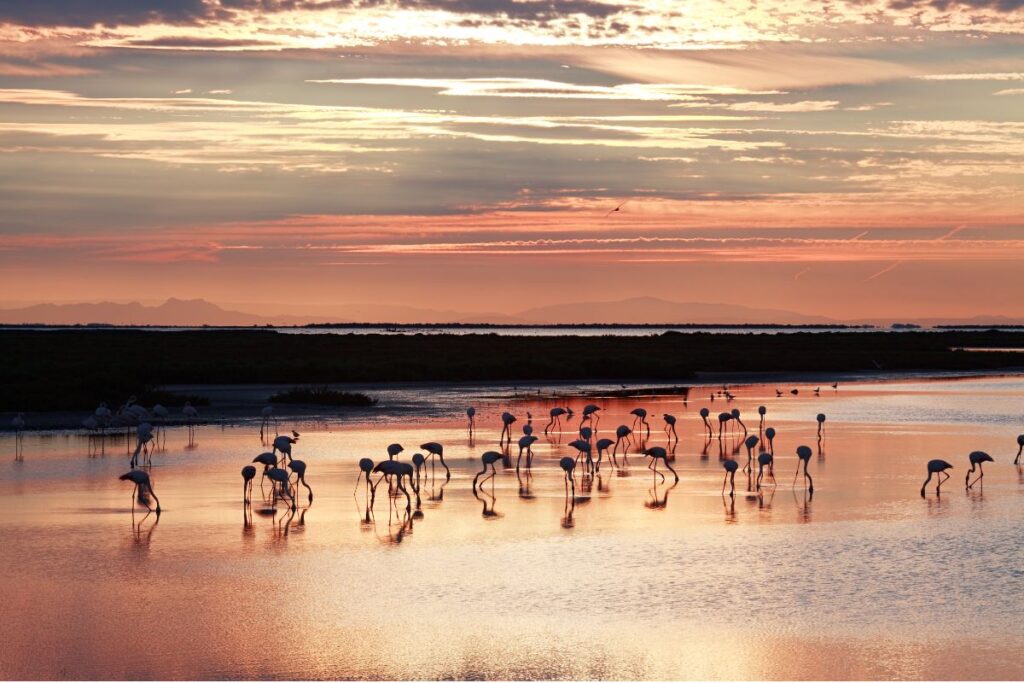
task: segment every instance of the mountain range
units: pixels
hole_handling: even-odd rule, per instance
[[[112,302],[34,305],[20,308],[0,309],[0,324],[29,324],[62,325],[93,324],[159,326],[232,326],[293,325],[368,322],[407,324],[411,323],[508,324],[713,324],[725,325],[746,324],[888,324],[892,322],[910,322],[926,326],[938,324],[995,325],[1021,325],[1024,320],[994,315],[981,315],[966,319],[842,320],[778,309],[698,302],[675,302],[653,297],[637,297],[620,300],[554,304],[530,308],[510,314],[486,313],[470,314],[453,310],[437,310],[398,305],[349,304],[332,307],[329,315],[264,315],[227,309],[202,299],[187,300],[171,298],[157,306],[148,306],[138,302]]]

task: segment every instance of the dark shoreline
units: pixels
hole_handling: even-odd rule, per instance
[[[300,385],[319,384],[389,384],[405,382],[498,382],[591,381],[598,377],[611,381],[644,381],[683,385],[694,382],[700,373],[832,373],[930,371],[1005,371],[1024,366],[1024,355],[1015,351],[967,352],[953,348],[1024,349],[1024,333],[1000,331],[856,332],[797,332],[788,334],[668,333],[649,336],[505,336],[494,334],[424,335],[290,335],[258,330],[150,331],[111,329],[44,331],[0,330],[0,385],[0,411],[79,410],[93,408],[101,401],[117,407],[129,396],[169,385],[252,384]]]

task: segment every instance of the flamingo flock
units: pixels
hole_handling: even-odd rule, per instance
[[[633,423],[619,425],[606,436],[598,438],[602,406],[592,402],[582,408],[575,438],[566,445],[576,454],[558,459],[565,481],[567,505],[563,524],[571,522],[576,504],[577,478],[582,476],[581,486],[587,491],[607,460],[620,477],[627,474],[629,448],[648,459],[647,468],[657,482],[667,482],[666,470],[673,476],[673,486],[680,482],[679,472],[672,466],[679,437],[677,416],[668,412],[662,414],[665,445],[648,445],[651,431],[647,408],[637,406],[629,411]],[[133,395],[115,411],[102,402],[81,424],[93,436],[123,430],[130,445],[134,429],[134,450],[129,449],[129,471],[118,478],[133,483],[132,500],[159,515],[162,509],[151,478],[153,462],[171,414],[159,403],[146,410]],[[442,442],[430,441],[421,444],[408,463],[398,459],[406,450],[399,442],[386,445],[387,459],[360,458],[354,496],[363,485],[367,520],[372,516],[379,486],[384,483],[395,509],[404,498],[406,515],[412,517],[414,496],[417,515],[421,516],[421,489],[429,482],[434,482],[438,463],[445,472],[439,494],[431,483],[431,500],[442,500],[444,485],[453,479]],[[297,508],[301,489],[305,489],[306,505],[314,501],[313,489],[307,480],[307,462],[293,457],[301,436],[296,430],[281,435],[272,405],[261,409],[260,439],[268,438],[270,450],[261,452],[241,468],[244,507],[252,504],[256,475],[260,474],[260,488],[264,501],[272,507],[282,500],[293,512]],[[741,440],[730,455],[722,454],[723,481],[721,495],[734,497],[736,471],[748,473],[748,491],[779,486],[774,473],[776,428],[767,423],[768,407],[760,405],[755,435],[750,433],[738,408],[720,412],[716,434],[707,407],[699,408],[700,428],[708,442],[732,437]],[[512,469],[509,449],[515,439],[518,449],[514,469],[520,480],[520,495],[532,498],[529,485],[538,437],[533,432],[533,415],[527,411],[521,437],[512,434],[519,417],[507,410],[500,413],[499,450],[484,451],[471,485],[472,494],[484,503],[484,517],[496,518],[494,484],[499,474],[497,466]],[[941,495],[941,487],[950,479],[953,463],[936,457],[926,462],[926,477],[919,494],[926,498],[928,486],[935,480],[935,495]],[[968,453],[964,488],[969,491],[984,483],[984,465],[996,460],[983,450]],[[795,488],[802,472],[804,489],[811,496],[816,488],[809,468],[815,450],[802,444],[795,449],[797,465],[792,484]],[[563,420],[572,420],[576,413],[565,404],[550,408],[543,432],[553,438],[563,433]],[[10,422],[15,434],[16,460],[22,460],[26,416],[19,412]],[[192,445],[199,416],[198,410],[187,401],[180,412]],[[820,459],[827,418],[825,412],[815,415]],[[469,406],[465,412],[471,437],[477,428],[478,409]],[[1013,463],[1019,466],[1024,448],[1024,433],[1016,437],[1017,452]],[[746,463],[742,468],[737,456],[741,447],[746,447]],[[654,496],[652,507],[664,507],[665,497]],[[718,394],[730,402],[736,397],[725,388]]]

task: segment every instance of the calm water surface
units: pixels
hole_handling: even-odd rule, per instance
[[[261,500],[258,485],[250,516],[242,510],[239,469],[264,449],[254,425],[200,426],[191,446],[185,428],[169,429],[151,472],[164,511],[158,520],[130,500],[124,439],[99,442],[71,433],[27,434],[23,461],[14,461],[14,436],[0,439],[0,507],[3,640],[0,673],[4,678],[568,678],[1021,679],[1024,675],[1024,470],[1011,465],[1024,424],[1024,378],[981,379],[848,384],[776,399],[773,386],[736,387],[731,405],[694,389],[686,406],[678,396],[593,400],[602,407],[598,437],[609,436],[640,405],[651,413],[651,445],[665,445],[661,413],[676,414],[681,438],[672,463],[682,478],[675,487],[656,482],[634,442],[626,466],[605,468],[592,483],[577,477],[576,500],[567,500],[557,459],[569,453],[584,400],[570,400],[578,416],[538,443],[530,476],[505,468],[474,497],[470,487],[482,452],[496,447],[501,409],[517,414],[516,438],[529,410],[540,433],[553,402],[478,403],[478,432],[470,440],[462,414],[411,421],[281,424],[303,432],[294,454],[307,462],[316,500],[295,513]],[[359,457],[384,458],[387,443],[403,442],[408,456],[425,440],[444,442],[454,477],[438,476],[421,487],[421,512],[410,526],[380,487],[375,516],[366,522],[364,500],[353,496]],[[757,406],[764,404],[775,438],[777,486],[758,491],[741,471],[734,500],[721,495],[723,456],[747,462],[740,435],[706,440],[697,410],[739,408],[750,431],[758,433]],[[956,466],[940,497],[918,495],[928,458],[946,458]],[[978,449],[992,453],[983,486],[964,492],[965,454]],[[793,484],[796,445],[811,445],[814,495]],[[816,441],[817,412],[828,414],[824,440]],[[431,402],[430,391],[413,390],[407,400]]]

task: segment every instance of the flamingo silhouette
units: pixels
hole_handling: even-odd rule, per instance
[[[747,450],[748,456],[748,460],[746,465],[743,472],[752,471],[753,453],[753,448],[757,445],[759,441],[758,437],[754,435],[750,435],[745,439],[744,444]]]
[[[718,417],[719,425],[718,438],[721,439],[723,434],[723,428],[729,421],[733,419],[733,415],[728,412],[721,412]]]
[[[306,469],[306,464],[304,461],[295,459],[288,464],[288,468],[296,475],[296,493],[298,488],[298,484],[300,483],[308,490],[308,502],[312,504],[313,498],[313,491],[306,481],[305,477]]]
[[[420,448],[428,453],[426,457],[431,459],[432,465],[435,457],[440,461],[446,472],[446,481],[451,480],[451,475],[450,470],[444,460],[443,451],[443,447],[440,443],[434,442],[428,442],[420,445]]]
[[[593,429],[597,429],[597,424],[600,418],[597,414],[601,409],[600,407],[594,404],[587,404],[583,409],[580,424],[581,429],[584,422],[590,422]]]
[[[765,406],[761,404],[757,410],[760,418],[759,425],[759,431],[763,431],[764,428],[765,418],[767,410]]]
[[[575,500],[575,485],[574,472],[576,464],[576,459],[568,456],[560,458],[559,465],[564,473],[567,496],[569,493],[569,488],[571,484],[571,491],[572,499]]]
[[[757,488],[760,490],[765,466],[771,466],[773,463],[773,456],[768,452],[763,451],[758,456],[759,469],[757,479]],[[769,475],[771,478],[774,485],[777,485],[773,472],[773,467],[769,467]]]
[[[680,440],[676,431],[676,417],[670,414],[663,414],[663,418],[665,422],[665,432],[670,441],[673,436],[676,441]]]
[[[503,454],[496,451],[487,451],[481,455],[482,470],[474,477],[472,488],[475,493],[479,479],[481,483],[496,476],[495,463],[503,458]],[[481,480],[479,478],[486,473],[489,466],[492,472]]]
[[[140,460],[140,454],[147,458],[149,457],[149,444],[154,438],[152,424],[145,422],[139,425],[137,429],[137,443],[136,448],[131,458],[130,465],[131,468],[136,468]]]
[[[476,412],[476,408],[471,406],[466,409],[466,413],[468,421],[468,427],[471,432],[475,427],[475,418]]]
[[[297,442],[297,437],[295,438],[284,435],[279,435],[273,441],[273,448],[272,453],[276,454],[279,450],[282,454],[282,457],[280,463],[284,463],[287,460],[291,460],[292,456],[292,445]]]
[[[587,469],[591,472],[593,463],[591,455],[591,446],[589,442],[581,439],[571,441],[568,445],[577,450],[577,455],[575,460],[578,462],[581,458],[584,458]]]
[[[974,485],[983,479],[984,475],[982,466],[983,462],[993,462],[993,458],[987,453],[980,451],[974,451],[969,454],[969,461],[971,466],[965,478],[965,485],[967,489],[971,489]],[[978,476],[974,482],[970,482],[970,476],[975,470],[976,465],[979,472]]]
[[[805,445],[801,445],[795,450],[798,457],[797,469],[794,478],[793,484],[795,487],[795,482],[800,470],[801,461],[803,465],[805,482],[809,484],[808,489],[809,493],[813,494],[813,480],[807,470],[809,462],[813,454],[812,449]]]
[[[1019,447],[1018,452],[1014,461],[1015,465],[1019,464],[1020,459],[1023,451],[1024,451],[1024,434],[1022,434],[1017,436],[1017,442]]]
[[[264,479],[268,476],[269,471],[271,467],[276,467],[278,463],[276,455],[270,452],[265,452],[258,455],[252,462],[264,465],[263,473],[261,477],[261,490],[262,488]]]
[[[136,492],[138,495],[138,501],[146,505],[147,509],[151,509],[145,496],[150,494],[156,502],[155,512],[159,515],[161,511],[160,502],[153,489],[149,474],[141,470],[134,469],[118,477],[123,481],[131,481],[134,485],[132,494],[133,506],[136,499]]]
[[[616,439],[612,454],[613,460],[614,462],[617,450],[622,440],[628,438],[633,431],[627,425],[620,425],[616,430]],[[624,456],[625,454],[625,448],[624,450]]]
[[[816,418],[818,425],[818,429],[817,434],[820,438],[822,435],[824,424],[826,420],[826,415],[823,413],[818,413]]]
[[[248,504],[251,499],[251,492],[253,485],[253,480],[256,474],[257,470],[253,465],[247,465],[242,468],[241,473],[243,480],[243,503]]]
[[[704,407],[705,408],[701,408],[699,413],[701,417],[708,434],[709,438],[713,436],[713,430],[711,425],[708,419],[710,412],[708,408]]]
[[[532,444],[538,440],[538,437],[528,434],[520,438],[518,444],[519,450],[516,465],[516,471],[518,473],[524,449],[527,451],[527,468],[531,468],[533,455],[532,450]]]
[[[679,482],[679,476],[671,466],[668,461],[666,449],[659,446],[655,446],[644,451],[644,454],[652,459],[648,469],[652,469],[653,473],[661,476],[664,482],[665,476],[657,470],[657,466],[659,459],[663,462],[665,466],[674,476],[675,482]]]
[[[262,420],[261,422],[260,437],[263,438],[265,432],[269,434],[269,428],[271,420],[273,421],[276,436],[278,428],[276,417],[274,414],[274,409],[272,405],[268,405],[262,408],[261,413]]]
[[[386,479],[390,482],[395,480],[397,489],[403,493],[407,500],[406,513],[411,515],[411,498],[407,489],[403,483],[403,478],[408,478],[412,486],[413,469],[412,465],[393,460],[387,460],[379,462],[373,469],[373,471],[382,475],[371,487],[371,497],[370,508],[374,507],[376,489],[382,480]]]
[[[561,427],[561,416],[567,413],[566,408],[560,407],[554,407],[549,412],[550,421],[545,425],[544,434],[547,435],[549,430],[556,425],[560,431]]]
[[[730,412],[732,417],[742,428],[744,433],[744,437],[746,437],[748,432],[747,428],[743,422],[740,417],[740,412],[738,409],[734,409]]]
[[[508,442],[511,443],[511,426],[517,419],[514,415],[507,411],[502,413],[501,417],[503,424],[503,428],[499,440],[499,444],[502,444],[507,436]]]
[[[600,467],[602,462],[604,453],[615,443],[612,439],[605,438],[597,440],[596,445],[598,456],[595,467],[597,471],[600,471]],[[613,464],[617,465],[613,455]]]
[[[275,466],[270,468],[267,472],[266,476],[271,480],[273,488],[275,502],[278,497],[287,497],[290,501],[292,511],[297,508],[295,498],[290,489],[290,477],[287,470]]]
[[[765,431],[765,438],[767,439],[769,446],[769,451],[774,454],[773,441],[776,435],[776,430],[772,427],[768,427]]]
[[[940,496],[940,490],[942,483],[949,479],[950,475],[946,474],[946,470],[953,468],[953,465],[941,459],[934,459],[927,462],[927,468],[928,476],[921,488],[921,497],[925,497],[925,489],[934,474],[937,480],[936,494]]]
[[[353,495],[355,496],[358,490],[360,481],[364,479],[368,494],[371,486],[371,480],[370,475],[374,468],[374,462],[369,458],[363,458],[359,460],[358,465],[361,473],[357,477],[356,483]]]
[[[186,401],[182,409],[183,414],[188,428],[190,442],[194,437],[194,426],[195,422],[198,418],[198,411],[191,405],[190,401]]]
[[[650,433],[650,426],[647,420],[647,411],[643,408],[636,408],[629,412],[634,415],[633,428],[635,430],[638,424],[642,427],[646,427],[647,436],[649,439]]]
[[[723,460],[723,467],[726,473],[723,482],[722,493],[724,494],[726,482],[730,482],[730,497],[734,496],[735,488],[734,480],[736,471],[740,468],[738,464],[734,459]]]

